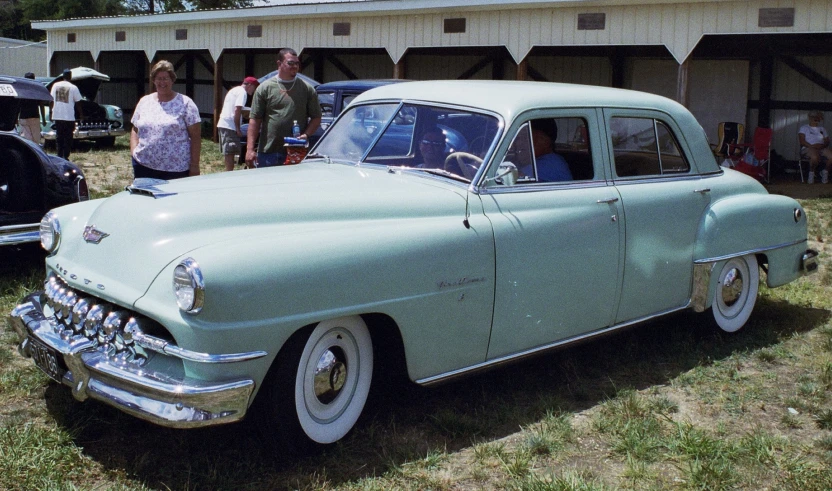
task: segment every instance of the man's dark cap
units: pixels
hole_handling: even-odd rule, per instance
[[[65,77],[71,77],[72,75],[72,74],[71,70],[67,68],[63,70],[62,75]]]
[[[27,72],[24,74],[24,78],[31,79],[35,79],[35,74],[32,72]]]

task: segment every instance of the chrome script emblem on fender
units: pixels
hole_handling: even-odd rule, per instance
[[[85,227],[83,234],[84,240],[89,243],[99,244],[105,237],[110,235],[97,229],[93,225],[89,225]]]

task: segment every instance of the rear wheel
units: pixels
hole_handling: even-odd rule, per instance
[[[715,321],[720,328],[727,332],[736,332],[745,325],[755,307],[759,284],[759,272],[758,263],[754,254],[728,259],[722,266],[719,273],[713,299],[712,310]]]
[[[321,322],[307,335],[300,333],[288,341],[270,375],[264,383],[266,407],[261,407],[261,414],[279,447],[305,453],[321,444],[334,443],[348,434],[360,416],[368,396],[373,374],[373,346],[368,328],[359,315]]]

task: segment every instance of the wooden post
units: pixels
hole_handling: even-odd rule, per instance
[[[528,60],[529,59],[525,58],[519,62],[517,66],[516,80],[523,81],[527,80],[528,72]]]
[[[398,79],[406,79],[406,64],[404,56],[398,62],[394,64],[393,71],[393,78]]]
[[[689,107],[689,86],[690,56],[685,61],[680,64],[677,73],[677,101],[685,107]]]
[[[214,86],[214,99],[213,122],[213,130],[212,137],[214,142],[218,142],[218,135],[217,126],[222,108],[223,104],[223,94],[224,80],[223,76],[224,58],[224,52],[222,52],[215,63],[214,70],[214,78],[213,82]]]

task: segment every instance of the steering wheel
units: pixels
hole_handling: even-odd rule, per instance
[[[462,176],[469,180],[472,180],[483,161],[481,158],[473,154],[465,152],[453,152],[446,157],[444,164],[444,169],[449,172]]]

